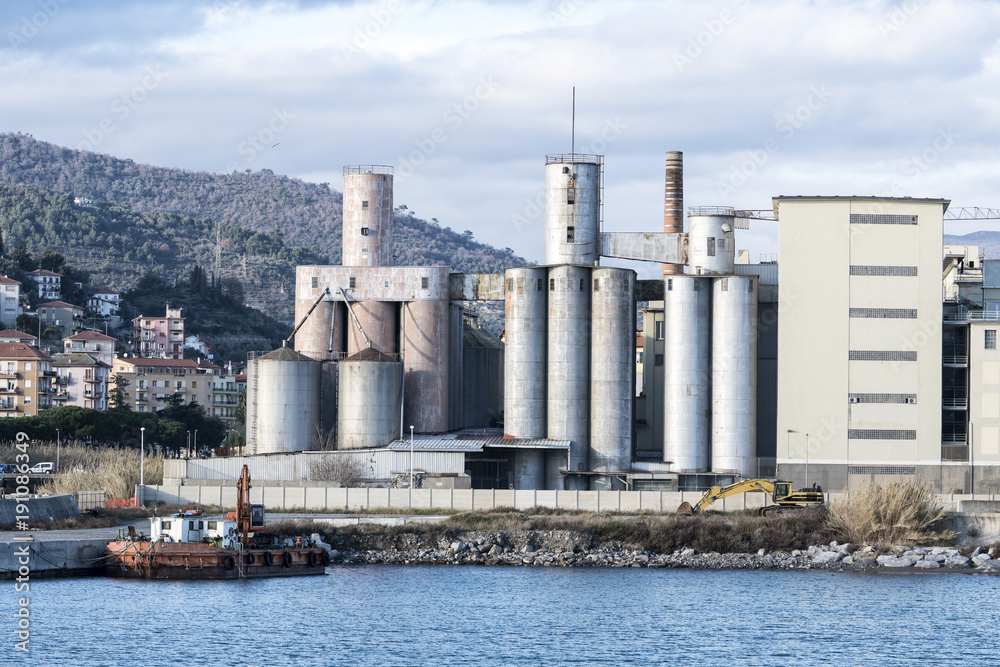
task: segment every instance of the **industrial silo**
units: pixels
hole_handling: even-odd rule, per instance
[[[346,326],[347,332],[347,354],[352,355],[369,347],[368,343],[358,327],[358,322],[371,343],[371,347],[385,354],[396,354],[398,350],[398,312],[399,308],[398,303],[374,301],[359,301],[349,303],[354,316],[350,318]]]
[[[601,217],[602,156],[570,154],[566,155],[550,155],[546,157],[545,226],[545,263],[549,265],[569,264],[596,265],[599,255],[599,240]]]
[[[294,346],[296,351],[316,360],[325,360],[332,358],[333,346],[335,342],[332,334],[335,329],[334,325],[337,311],[336,303],[332,297],[326,296],[317,305],[314,299],[297,299],[295,310],[295,322],[300,326],[294,337]]]
[[[450,420],[449,363],[451,342],[450,309],[448,300],[428,300],[405,303],[403,307],[403,360],[406,377],[405,381],[404,426],[414,425],[416,433],[443,433],[448,431]]]
[[[756,417],[757,329],[756,325],[757,305],[757,276],[725,276],[713,278],[712,375],[712,471],[717,472],[735,471],[745,477],[757,477],[756,460]]]
[[[253,359],[248,368],[248,383],[252,388],[253,422],[250,426],[255,440],[254,454],[304,451],[313,449],[313,441],[320,423],[321,363],[286,347],[282,347],[263,356]]]
[[[709,469],[709,449],[711,441],[712,377],[711,355],[712,317],[712,279],[688,275],[675,275],[664,278],[664,460],[672,464],[671,470],[678,472],[703,472]],[[645,359],[646,365],[656,360]]]
[[[355,449],[384,447],[400,435],[400,415],[402,392],[402,363],[372,348],[368,348],[342,360],[338,365],[338,426],[337,437],[338,449]]]
[[[692,207],[689,211],[688,221],[689,225],[689,262],[690,272],[696,274],[730,274],[734,272],[735,254],[735,224],[734,209],[727,207]]]
[[[524,267],[506,270],[504,377],[504,433],[519,438],[546,438],[547,320],[549,281],[547,268]]]
[[[591,269],[587,267],[565,265],[549,268],[547,371],[547,438],[571,441],[567,489],[588,489],[587,475],[572,475],[573,472],[589,472],[590,422],[591,287]]]
[[[376,165],[344,166],[343,213],[343,266],[393,266],[393,167]]]
[[[607,476],[592,477],[591,489],[606,490],[625,488],[623,477],[631,467],[632,445],[635,352],[635,272],[629,269],[613,268],[593,268],[592,273],[591,365],[590,469],[594,472],[606,472]]]
[[[514,450],[513,459],[513,481],[514,489],[519,490],[546,489],[544,450],[523,448]]]

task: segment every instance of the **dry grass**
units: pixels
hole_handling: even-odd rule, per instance
[[[895,482],[884,486],[871,484],[858,491],[850,493],[843,500],[830,504],[828,526],[842,540],[858,545],[935,544],[945,543],[954,538],[954,533],[944,526],[945,511],[942,505],[935,500],[928,485],[915,482]]]
[[[105,489],[109,497],[122,498],[132,497],[140,480],[140,454],[138,450],[105,448],[99,451],[91,449],[62,449],[60,460],[61,468],[65,473],[54,477],[38,489],[40,493],[69,494],[79,491],[89,491]],[[146,455],[144,466],[144,483],[152,485],[161,484],[163,476],[163,458]],[[33,460],[44,460],[36,457],[39,448],[35,448]],[[51,451],[52,458],[47,460],[55,460],[55,451]],[[67,461],[67,451],[72,453]]]

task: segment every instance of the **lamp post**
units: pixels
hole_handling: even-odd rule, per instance
[[[412,424],[410,427],[411,434],[410,453],[410,490],[412,493],[414,478],[414,463],[413,459],[414,449],[414,427]]]
[[[141,448],[140,471],[140,486],[144,486],[144,435],[145,427],[140,427],[141,435]]]
[[[805,479],[806,489],[809,486],[808,481],[809,454],[809,435],[807,432],[805,435],[806,440],[805,463]]]
[[[197,450],[197,434],[198,430],[196,428],[194,431],[193,451],[196,456]],[[188,458],[191,458],[192,454],[192,451],[189,451],[189,455]]]
[[[60,453],[61,443],[60,430],[61,429],[57,428],[57,454],[56,469],[56,473],[58,473],[60,468]]]

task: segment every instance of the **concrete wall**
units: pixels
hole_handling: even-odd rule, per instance
[[[20,551],[26,547],[29,551],[27,567],[30,571],[30,579],[70,576],[78,576],[95,573],[104,568],[103,552],[109,540],[105,538],[78,540],[37,540],[33,542],[0,542],[0,579],[12,579],[17,577],[23,556]]]
[[[80,512],[72,495],[58,495],[21,499],[9,497],[0,500],[0,525],[14,525],[18,518],[17,505],[22,502],[27,506],[28,524],[34,526],[43,522],[79,517]]]

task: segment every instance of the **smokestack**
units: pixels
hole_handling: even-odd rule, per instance
[[[677,234],[683,233],[684,223],[683,184],[683,153],[679,151],[671,151],[666,153],[665,197],[664,214],[664,233]],[[663,275],[683,274],[684,270],[683,265],[675,264],[663,264]]]

